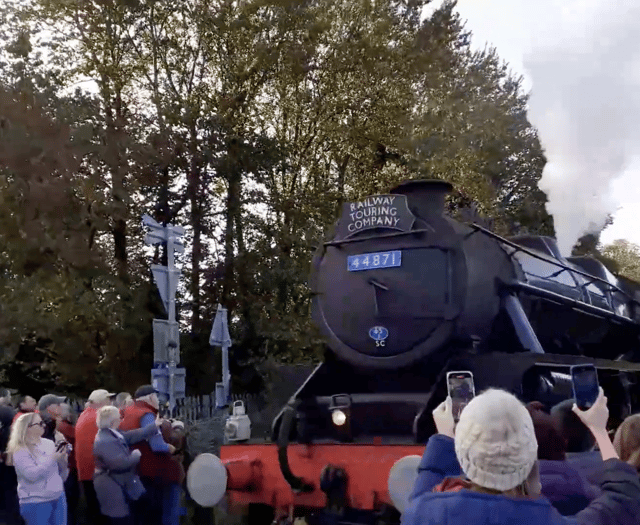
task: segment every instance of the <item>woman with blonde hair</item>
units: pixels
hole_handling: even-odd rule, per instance
[[[635,414],[626,418],[618,428],[615,434],[613,444],[621,460],[631,465],[640,473],[640,414]]]
[[[17,490],[19,502],[20,512],[27,525],[67,525],[67,509],[63,483],[68,463],[67,450],[66,446],[57,450],[53,441],[42,438],[45,423],[38,413],[28,413],[19,417],[13,425],[7,448],[7,454],[14,465],[18,482]]]

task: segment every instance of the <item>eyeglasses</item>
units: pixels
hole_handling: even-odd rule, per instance
[[[38,426],[44,427],[45,425],[45,423],[42,419],[41,421],[37,423],[33,423],[29,425],[29,427]]]

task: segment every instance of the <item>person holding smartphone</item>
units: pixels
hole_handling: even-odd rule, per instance
[[[537,445],[532,420],[525,406],[514,395],[501,390],[489,389],[473,399],[462,411],[458,425],[454,423],[451,398],[447,397],[433,412],[437,433],[429,439],[418,470],[418,478],[402,518],[402,525],[456,525],[525,523],[531,525],[629,525],[640,523],[640,480],[635,469],[619,460],[606,430],[608,415],[607,400],[601,388],[594,406],[585,411],[574,407],[574,411],[591,431],[598,444],[604,462],[600,476],[600,483],[603,493],[575,516],[562,516],[541,493],[537,455]],[[460,477],[464,472],[466,479]]]
[[[21,515],[28,525],[67,525],[67,509],[63,481],[68,465],[68,453],[65,445],[57,450],[53,441],[43,438],[45,423],[38,413],[29,413],[19,417],[13,425],[7,449],[7,454],[15,468],[18,484],[17,490]]]

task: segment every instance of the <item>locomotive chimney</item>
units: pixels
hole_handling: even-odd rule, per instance
[[[445,197],[453,190],[453,186],[448,182],[441,180],[410,180],[400,184],[391,190],[390,193],[403,195],[407,196],[408,206],[416,216],[442,215],[444,213],[445,201]]]

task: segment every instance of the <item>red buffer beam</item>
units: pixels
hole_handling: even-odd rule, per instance
[[[320,479],[323,469],[328,465],[341,468],[347,473],[348,481],[347,490],[349,507],[365,510],[377,510],[383,504],[393,505],[388,490],[389,472],[396,461],[408,455],[422,455],[425,445],[361,445],[345,444],[309,445],[293,444],[288,447],[288,457],[292,472],[314,486],[313,491],[295,494],[282,475],[278,461],[278,450],[275,444],[235,444],[221,447],[221,460],[227,471],[227,491],[230,505],[244,505],[256,503],[266,504],[278,509],[287,509],[290,505],[323,508],[326,504],[326,497],[320,488]]]

